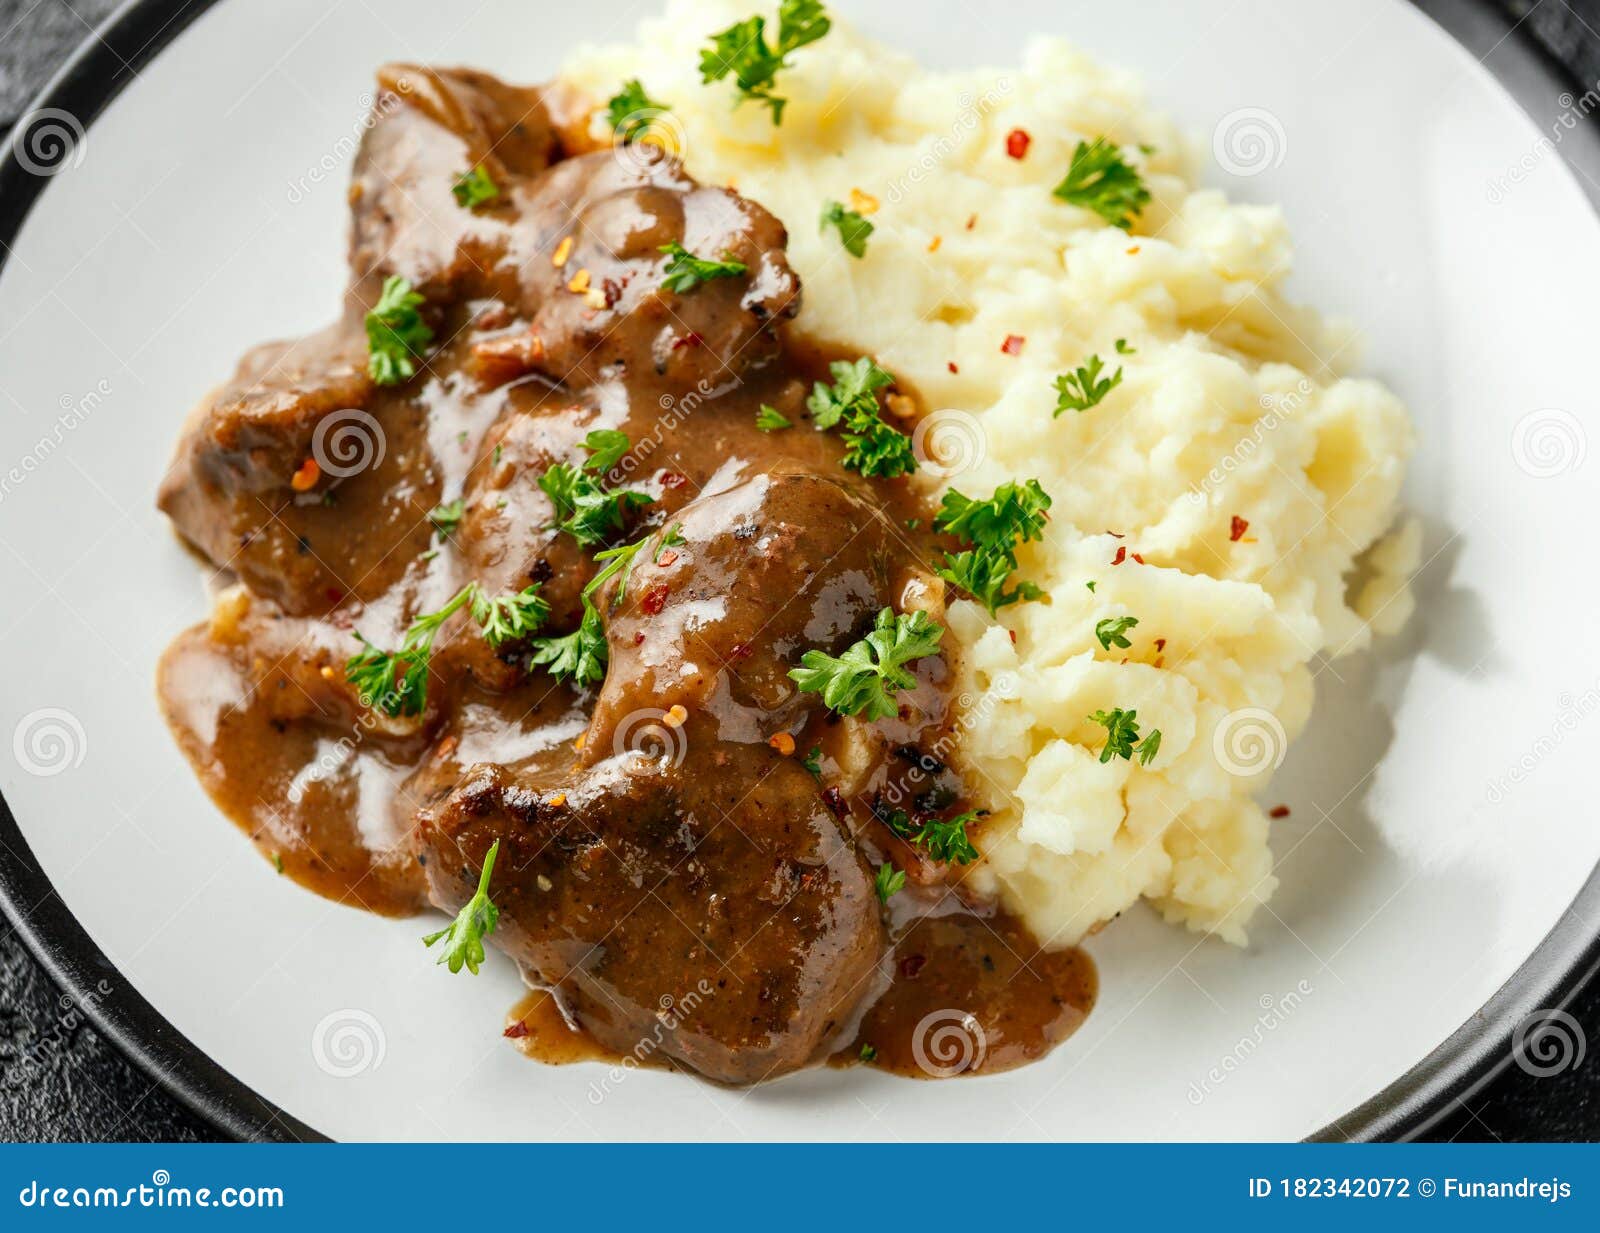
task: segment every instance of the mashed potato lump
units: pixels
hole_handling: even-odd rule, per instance
[[[839,23],[781,73],[782,126],[724,82],[702,85],[696,66],[709,35],[751,14],[755,0],[677,0],[630,45],[578,50],[564,77],[602,101],[633,77],[669,109],[656,128],[702,181],[729,184],[771,209],[790,229],[790,258],[806,287],[799,328],[820,341],[874,357],[933,407],[916,434],[924,481],[983,497],[1002,481],[1035,477],[1054,500],[1046,538],[1020,549],[1021,576],[1042,587],[1045,598],[998,611],[953,598],[947,617],[962,680],[959,765],[991,815],[975,836],[985,859],[968,874],[1052,945],[1067,945],[1144,897],[1169,920],[1242,944],[1250,917],[1275,889],[1267,814],[1257,800],[1313,705],[1313,658],[1352,653],[1406,621],[1420,541],[1414,525],[1389,534],[1413,434],[1404,406],[1378,382],[1344,377],[1352,337],[1281,294],[1292,255],[1282,213],[1198,187],[1178,128],[1148,107],[1133,77],[1101,67],[1057,38],[1030,42],[1020,68],[936,74]],[[1137,167],[1153,198],[1127,232],[1053,196],[1080,141],[1104,136]],[[1087,717],[1112,708],[1136,709],[1141,728],[1162,732],[1152,763],[1098,759],[1107,732]],[[1122,378],[1097,406],[1056,416],[1055,379],[1095,355]],[[865,214],[874,226],[864,257],[852,257],[819,216],[833,200]],[[1100,645],[1097,622],[1134,616],[1127,648]]]

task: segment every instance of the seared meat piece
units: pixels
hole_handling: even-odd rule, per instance
[[[219,566],[234,570],[257,591],[296,613],[325,611],[351,596],[377,596],[400,576],[411,559],[427,547],[426,514],[435,499],[427,467],[414,456],[426,430],[426,411],[398,390],[379,390],[367,378],[364,337],[348,326],[335,326],[299,341],[262,346],[247,354],[234,377],[214,391],[193,413],[157,499],[182,535]],[[364,510],[360,526],[351,526],[350,508]]]
[[[885,941],[868,866],[803,769],[756,747],[717,746],[690,725],[683,766],[633,753],[609,759],[572,779],[521,783],[500,765],[476,765],[443,803],[421,813],[419,833],[432,899],[452,914],[473,895],[486,851],[497,838],[501,845],[489,891],[501,913],[492,940],[519,962],[529,982],[554,988],[568,1013],[601,1044],[626,1056],[642,1042],[717,1082],[749,1083],[797,1069],[821,1053],[866,990]]]
[[[607,377],[653,374],[662,385],[703,395],[733,382],[751,365],[770,358],[777,348],[771,324],[799,312],[799,285],[783,253],[788,239],[782,224],[762,207],[725,189],[698,186],[674,159],[649,144],[630,147],[627,158],[606,151],[566,160],[541,180],[528,206],[533,227],[547,229],[541,249],[552,257],[524,268],[525,305],[544,350],[539,371],[566,384],[589,384]],[[700,258],[744,264],[744,274],[710,279],[680,293],[662,289],[669,258],[660,249],[675,242]]]
[[[626,717],[642,710],[664,711],[680,704],[691,713],[709,712],[719,740],[764,743],[776,730],[792,728],[816,695],[798,695],[787,674],[807,648],[837,653],[854,640],[896,593],[897,555],[888,519],[843,482],[811,473],[781,470],[755,476],[724,491],[690,501],[672,517],[676,536],[659,535],[636,559],[622,604],[615,600],[620,579],[601,588],[595,601],[606,618],[610,664],[585,747],[590,759],[607,756]]]
[[[518,251],[516,197],[525,181],[545,170],[560,151],[539,89],[511,86],[479,71],[392,64],[380,68],[371,124],[358,153],[350,193],[352,220],[350,263],[368,307],[385,275],[401,274],[432,301],[495,293],[496,271],[505,287],[516,287],[516,267],[532,254]],[[498,200],[470,210],[457,203],[451,188],[459,177],[481,164],[502,193]]]

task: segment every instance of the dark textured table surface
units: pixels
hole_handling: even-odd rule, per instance
[[[94,1140],[187,1141],[218,1138],[217,1132],[174,1100],[88,1026],[62,1027],[58,989],[9,928],[0,929],[0,1140]],[[1600,1139],[1600,1059],[1593,1058],[1562,1074],[1536,1079],[1514,1066],[1474,1097],[1460,1102],[1428,1138],[1507,1141]],[[111,0],[0,0],[0,133],[20,113],[35,92],[71,51],[116,4]],[[1530,0],[1501,7],[1585,84],[1600,82],[1600,0]],[[1600,1022],[1600,981],[1595,981],[1569,1009],[1594,1039]]]

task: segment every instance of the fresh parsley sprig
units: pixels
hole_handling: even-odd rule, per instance
[[[1102,136],[1091,142],[1080,141],[1076,146],[1066,177],[1052,192],[1055,197],[1094,212],[1110,225],[1127,230],[1152,198],[1138,171],[1124,160],[1118,147]]]
[[[537,482],[555,506],[557,528],[571,535],[582,548],[592,548],[622,529],[629,511],[652,502],[653,498],[643,492],[623,488],[607,490],[595,476],[613,468],[631,446],[627,434],[614,430],[601,429],[590,432],[583,443],[590,456],[577,468],[563,462],[552,465]]]
[[[838,230],[843,247],[855,258],[864,258],[868,239],[875,229],[874,224],[860,213],[846,208],[838,200],[825,203],[820,222],[821,231],[832,225]]]
[[[732,259],[730,254],[724,252],[724,260],[718,261],[701,258],[693,254],[681,244],[675,241],[659,247],[659,251],[669,255],[670,259],[665,268],[661,288],[680,294],[685,293],[705,282],[721,278],[734,277],[745,274],[749,268],[743,263]]]
[[[630,144],[648,132],[655,116],[665,112],[667,108],[649,96],[636,77],[625,82],[618,94],[612,97],[608,102],[607,120],[615,141],[622,144]]]
[[[1040,599],[1042,592],[1034,583],[1021,582],[1008,591],[1005,584],[1017,567],[1016,546],[1042,537],[1052,500],[1035,479],[1019,484],[1010,481],[999,486],[989,498],[980,501],[952,489],[945,494],[934,522],[935,528],[958,536],[972,546],[956,553],[946,552],[938,575],[973,596],[993,615],[1001,608],[1020,601]]]
[[[484,165],[480,163],[457,177],[452,184],[452,192],[459,206],[471,210],[499,199],[500,189]]]
[[[1058,376],[1054,383],[1058,396],[1057,405],[1053,413],[1053,419],[1070,410],[1083,412],[1097,405],[1122,382],[1123,370],[1120,366],[1108,377],[1101,377],[1105,365],[1097,354],[1091,354],[1085,363],[1069,373]]]
[[[410,379],[416,372],[415,360],[419,358],[434,335],[418,311],[425,301],[405,278],[393,274],[385,280],[378,302],[365,316],[365,329],[368,341],[368,372],[373,381],[380,385],[396,385]]]
[[[570,634],[534,640],[528,666],[544,666],[555,679],[569,679],[580,688],[603,680],[607,669],[609,654],[603,621],[593,599],[596,592],[611,578],[620,573],[621,581],[612,602],[613,609],[622,602],[637,556],[653,536],[647,535],[632,543],[595,553],[595,560],[603,566],[584,588],[581,596],[583,612],[579,627]],[[673,524],[662,536],[657,548],[657,559],[665,546],[684,543],[679,524]]]
[[[825,705],[842,716],[866,715],[869,720],[893,717],[899,710],[892,694],[915,685],[915,678],[905,665],[936,652],[944,630],[922,610],[897,615],[887,606],[879,612],[872,631],[836,657],[814,649],[802,655],[801,666],[787,673],[802,691],[819,693]]]
[[[832,24],[819,0],[781,0],[778,16],[779,23],[775,47],[767,44],[765,18],[756,14],[713,35],[711,45],[702,51],[699,68],[705,85],[732,75],[738,90],[736,106],[750,99],[770,107],[774,126],[781,125],[782,113],[787,100],[772,93],[778,71],[789,66],[788,54],[825,36]]]
[[[528,637],[542,627],[550,613],[550,606],[539,594],[539,584],[534,584],[517,593],[490,597],[477,590],[471,600],[472,615],[492,649],[497,649],[506,643]]]
[[[891,478],[915,471],[917,464],[911,438],[883,422],[876,392],[894,383],[894,377],[865,356],[853,362],[835,361],[828,366],[834,383],[816,382],[806,404],[819,431],[839,427],[846,447],[841,464],[866,476]]]
[[[506,641],[527,636],[538,629],[549,615],[548,604],[540,597],[537,583],[519,593],[494,597],[486,596],[477,582],[467,584],[438,610],[418,615],[409,627],[398,650],[388,651],[374,645],[357,631],[355,635],[363,649],[346,661],[345,678],[356,688],[363,704],[394,716],[420,714],[425,707],[432,647],[439,631],[453,614],[467,606],[489,644],[496,649]]]
[[[1107,740],[1099,756],[1100,763],[1110,763],[1116,756],[1130,761],[1136,756],[1141,766],[1148,766],[1159,751],[1161,736],[1160,729],[1153,729],[1141,740],[1136,710],[1116,708],[1109,712],[1098,710],[1088,717],[1090,721],[1106,728]]]
[[[496,928],[500,911],[490,898],[488,890],[500,843],[496,838],[486,853],[476,892],[461,909],[451,924],[444,929],[424,936],[422,940],[425,946],[430,948],[443,939],[445,944],[436,962],[448,966],[450,973],[458,973],[464,965],[475,976],[485,958],[484,938]]]
[[[880,812],[878,816],[893,833],[912,844],[924,848],[932,859],[948,863],[968,864],[978,859],[979,854],[967,833],[967,826],[981,815],[975,811],[965,812],[948,819],[931,818],[924,820],[919,827],[903,809],[896,809],[886,814]]]

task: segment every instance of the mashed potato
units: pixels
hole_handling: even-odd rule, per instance
[[[671,110],[659,127],[702,181],[731,184],[784,219],[806,299],[798,324],[811,336],[875,358],[936,408],[916,437],[924,479],[982,497],[1006,479],[1037,478],[1054,500],[1047,537],[1020,550],[1021,571],[1047,598],[1000,609],[998,619],[964,599],[948,608],[962,682],[959,763],[992,815],[976,835],[985,860],[970,873],[1053,945],[1067,944],[1144,897],[1172,921],[1242,944],[1247,922],[1276,886],[1260,794],[1313,704],[1312,657],[1350,653],[1405,621],[1420,542],[1414,527],[1387,537],[1413,436],[1405,409],[1381,384],[1341,377],[1350,338],[1280,295],[1291,252],[1282,214],[1196,188],[1178,130],[1147,108],[1137,83],[1051,38],[1032,42],[1020,70],[933,74],[840,24],[780,73],[776,92],[789,100],[779,128],[758,104],[736,107],[732,84],[701,85],[696,64],[708,36],[759,8],[755,0],[677,0],[629,46],[579,50],[566,76],[598,100],[635,76]],[[1122,146],[1154,198],[1128,233],[1052,196],[1079,142],[1102,136]],[[1096,407],[1055,416],[1055,380],[1096,354],[1122,379]],[[1098,760],[1107,732],[1089,714],[1135,708],[1142,732],[1162,732],[1152,763]],[[859,260],[818,219],[829,200],[866,212],[876,229]],[[1127,649],[1099,645],[1096,622],[1134,616]],[[1020,128],[1031,138],[1022,159],[1008,153],[1007,134]]]

